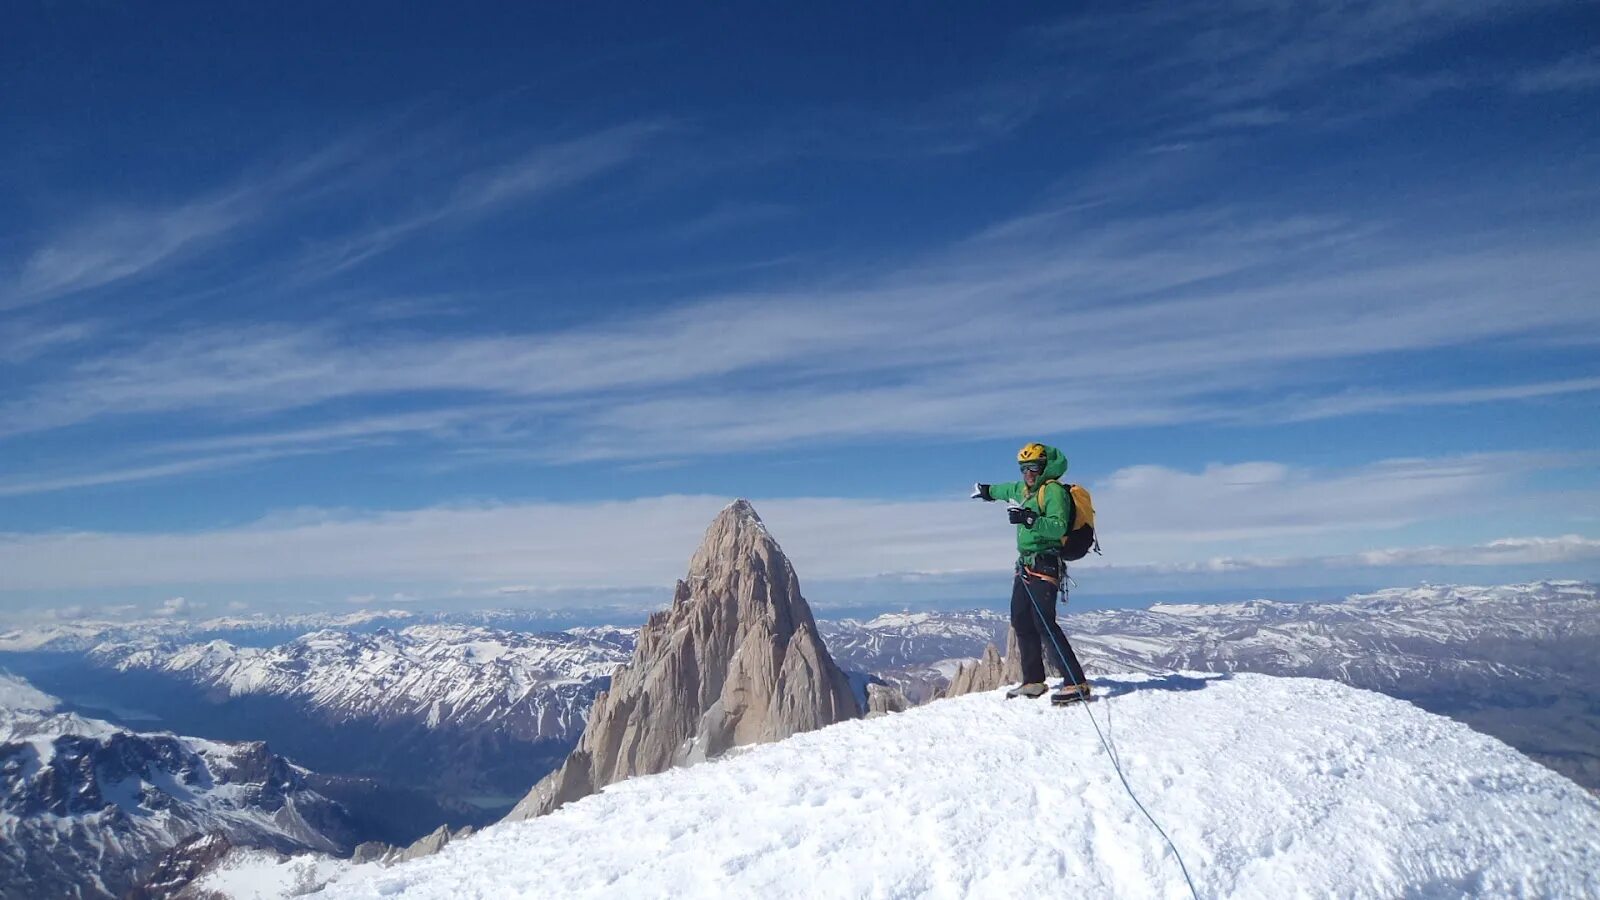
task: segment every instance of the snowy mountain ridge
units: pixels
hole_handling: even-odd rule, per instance
[[[103,620],[85,619],[16,625],[0,630],[0,653],[46,652],[51,653],[83,653],[100,644],[161,640],[177,643],[200,643],[219,638],[237,644],[264,646],[285,642],[301,635],[320,630],[364,632],[428,624],[476,626],[505,631],[544,632],[559,630],[558,621],[572,617],[572,611],[528,609],[496,609],[450,612],[427,612],[399,609],[362,609],[344,613],[266,614],[224,616],[194,619],[163,616],[131,620]],[[616,630],[604,625],[599,631]]]
[[[328,630],[315,631],[280,646],[265,648],[238,647],[222,640],[184,645],[158,639],[97,646],[89,655],[97,664],[124,672],[141,670],[164,673],[231,696],[268,695],[294,699],[323,716],[335,718],[404,719],[432,728],[454,725],[475,727],[495,721],[511,735],[526,740],[576,738],[594,695],[613,668],[627,659],[625,634],[610,631],[602,638],[560,633],[527,634],[456,625],[416,625],[396,631],[383,630],[370,634]]]
[[[263,632],[304,632],[326,629],[358,629],[370,627],[402,627],[419,617],[415,613],[404,610],[362,610],[343,614],[224,616],[195,621],[163,617],[130,621],[84,619],[73,621],[49,622],[15,626],[0,632],[0,652],[85,652],[100,644],[161,639],[184,641],[197,635],[214,636]]]
[[[909,612],[884,614],[865,621],[850,619],[818,622],[819,629],[836,660],[847,669],[869,673],[899,689],[913,703],[925,702],[947,683],[962,662],[981,653],[988,642],[1004,646],[1009,619],[992,611],[962,612]]]
[[[52,711],[53,699],[34,690],[30,696],[23,681],[0,674],[0,777],[0,898],[11,900],[57,896],[121,897],[158,855],[186,839],[204,833],[224,833],[235,845],[267,847],[286,852],[340,853],[349,849],[349,827],[343,809],[305,786],[306,771],[269,752],[263,743],[226,743],[159,733],[135,733],[96,719]],[[42,708],[25,706],[42,698],[50,702]]]
[[[559,764],[582,732],[595,696],[606,688],[613,670],[629,657],[633,636],[617,628],[588,634],[511,632],[477,626],[424,624],[376,632],[314,631],[273,647],[247,647],[220,640],[188,644],[157,638],[96,646],[79,667],[68,670],[57,655],[23,660],[45,671],[45,685],[89,712],[128,722],[124,708],[180,731],[230,739],[270,736],[277,749],[318,772],[318,788],[356,811],[366,837],[403,845],[441,826],[479,825],[499,817],[534,783]]]
[[[1090,706],[1061,709],[987,693],[940,701],[901,714],[841,723],[701,765],[630,779],[537,819],[499,824],[446,846],[440,853],[391,867],[237,853],[199,884],[234,898],[286,896],[292,884],[315,880],[328,900],[664,896],[855,897],[864,896],[1084,896],[1171,898],[1189,895],[1172,852],[1122,790],[1112,759],[1171,838],[1203,896],[1276,899],[1287,895],[1386,898],[1401,896],[1596,896],[1600,889],[1600,801],[1496,740],[1403,702],[1327,681],[1188,673],[1102,677],[1103,697]],[[1086,712],[1110,733],[1114,757],[1102,748]]]

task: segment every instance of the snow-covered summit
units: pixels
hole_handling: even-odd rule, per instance
[[[1389,697],[1321,680],[1187,674],[1103,678],[1104,699],[1086,708],[1059,708],[983,694],[941,701],[895,716],[845,722],[706,764],[622,782],[541,818],[491,827],[432,856],[391,867],[319,865],[326,898],[442,898],[742,896],[780,897],[1021,896],[1188,897],[1176,858],[1126,794],[1085,710],[1097,716],[1135,792],[1170,835],[1203,897],[1600,896],[1600,800],[1492,738]],[[255,887],[293,883],[289,865],[244,856],[202,884],[249,897]]]
[[[1498,586],[1433,585],[1385,590],[1332,602],[1287,603],[1268,600],[1199,604],[1157,604],[1148,608],[1069,613],[1063,626],[1091,676],[1105,672],[1164,672],[1185,669],[1328,678],[1390,694],[1460,720],[1500,738],[1594,790],[1600,789],[1600,720],[1593,716],[1600,694],[1600,585],[1573,581],[1542,581]],[[900,687],[913,701],[942,691],[956,670],[952,660],[979,658],[987,644],[1006,647],[1007,617],[994,613],[968,612],[886,616],[866,622],[847,620],[821,623],[830,648],[846,668],[868,672]]]

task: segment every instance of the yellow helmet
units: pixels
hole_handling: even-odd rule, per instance
[[[1034,462],[1042,463],[1046,461],[1047,450],[1043,444],[1036,442],[1024,445],[1019,451],[1017,457],[1018,465]]]

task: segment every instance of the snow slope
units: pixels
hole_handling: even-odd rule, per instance
[[[393,867],[345,867],[320,898],[660,897],[665,896],[871,897],[1065,896],[1187,898],[1177,861],[1123,790],[1084,710],[981,694],[937,702],[899,715],[847,722],[703,765],[623,782],[543,818],[492,827],[428,857]],[[1600,896],[1600,800],[1488,736],[1395,699],[1327,681],[1259,675],[1182,675],[1103,678],[1106,697],[1089,707],[1107,732],[1134,789],[1170,835],[1204,897]],[[259,858],[212,875],[206,887],[284,884],[284,866]]]

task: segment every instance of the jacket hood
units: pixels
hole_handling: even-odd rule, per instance
[[[1042,474],[1042,480],[1060,479],[1068,469],[1068,460],[1062,451],[1050,445],[1045,445],[1046,455],[1046,465]]]

